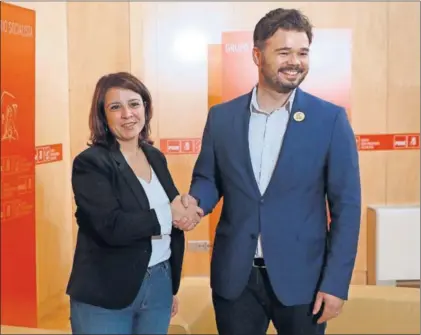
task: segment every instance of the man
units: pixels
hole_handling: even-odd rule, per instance
[[[312,28],[307,18],[296,9],[277,9],[270,12],[257,23],[254,32],[253,60],[259,70],[258,85],[249,93],[210,109],[203,135],[202,148],[194,168],[190,194],[183,197],[183,203],[199,205],[207,216],[223,196],[223,209],[216,231],[211,264],[211,283],[218,334],[265,334],[271,319],[279,334],[324,334],[326,321],[338,316],[347,297],[356,256],[359,232],[361,206],[359,166],[355,137],[343,108],[304,92],[298,87],[309,72],[309,51],[312,40]],[[186,221],[174,223],[184,230],[191,230],[195,225]],[[330,208],[331,222],[329,230],[327,223],[326,198]]]

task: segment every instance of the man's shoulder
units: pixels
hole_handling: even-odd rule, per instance
[[[227,113],[235,113],[241,111],[245,108],[250,104],[251,96],[251,92],[244,94],[237,97],[221,103],[213,105],[209,111],[217,114],[222,113],[226,114]]]

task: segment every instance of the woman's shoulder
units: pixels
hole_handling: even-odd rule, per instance
[[[74,159],[74,165],[80,164],[84,164],[100,166],[108,165],[110,158],[110,149],[104,146],[100,145],[92,145],[80,152]]]

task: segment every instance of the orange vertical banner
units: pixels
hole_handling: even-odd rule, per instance
[[[28,327],[37,327],[36,246],[35,207],[35,11],[1,2],[1,83],[0,87],[1,95],[1,324]]]

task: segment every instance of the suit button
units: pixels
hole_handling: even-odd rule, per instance
[[[264,198],[261,198],[260,201],[261,204],[265,203],[264,202]]]
[[[255,234],[251,234],[251,238],[253,239],[257,239],[257,235]]]

